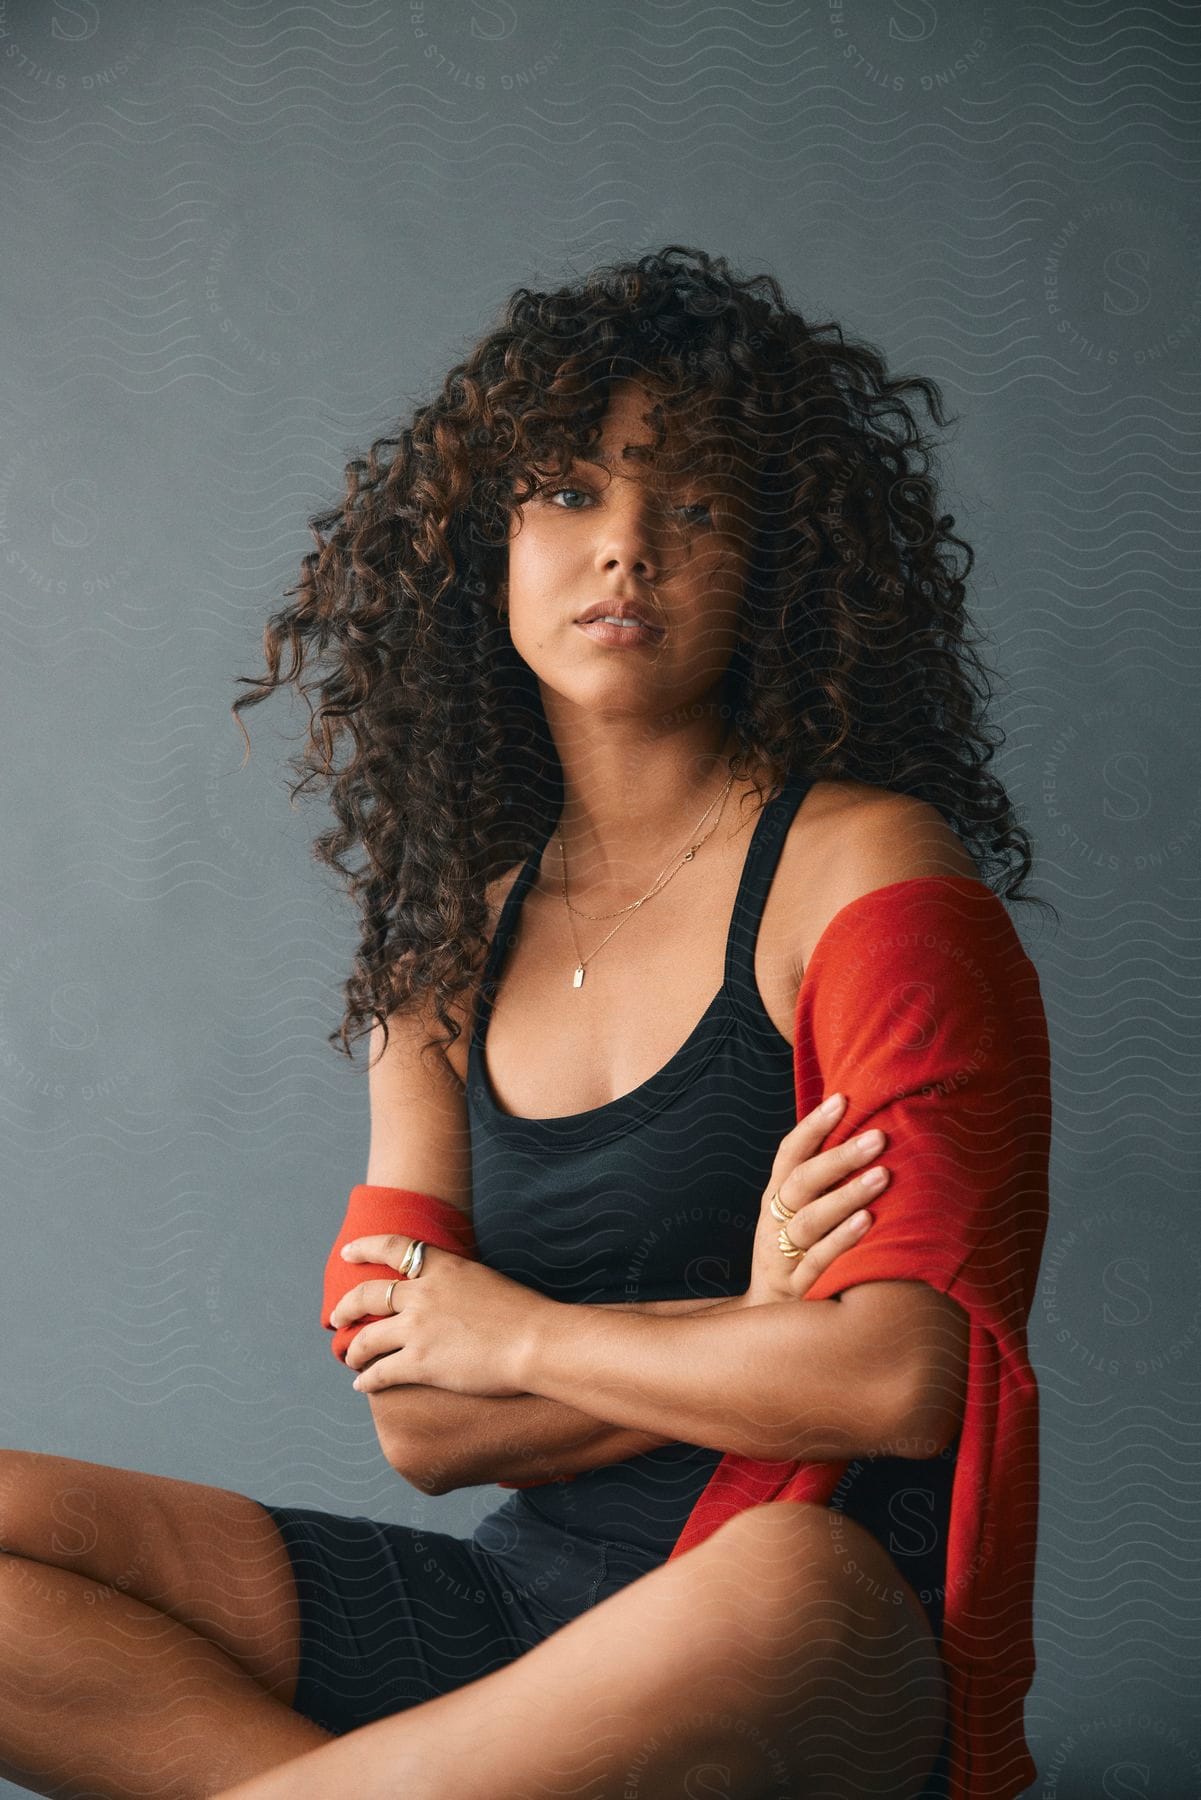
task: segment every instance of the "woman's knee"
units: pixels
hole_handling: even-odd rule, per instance
[[[762,1503],[730,1518],[688,1556],[702,1558],[693,1569],[699,1584],[751,1626],[768,1629],[798,1627],[807,1633],[823,1615],[834,1625],[848,1609],[847,1583],[833,1546],[826,1509],[812,1503]]]
[[[939,1650],[920,1602],[880,1543],[864,1527],[823,1506],[805,1502],[769,1502],[736,1514],[680,1561],[681,1569],[696,1557],[689,1579],[700,1616],[711,1629],[717,1656],[738,1657],[791,1683],[819,1687],[827,1680],[853,1683],[868,1704],[903,1691],[913,1697],[915,1715],[934,1710],[941,1717],[945,1702],[945,1675]]]
[[[727,1679],[741,1680],[763,1726],[772,1725],[806,1774],[829,1784],[829,1793],[917,1794],[938,1750],[946,1717],[946,1683],[939,1651],[919,1602],[884,1549],[862,1526],[811,1502],[770,1502],[737,1514],[679,1562],[700,1558],[693,1571],[695,1591],[709,1602],[711,1626],[720,1616],[727,1635],[711,1644],[715,1666],[725,1665]]]
[[[725,1569],[731,1586],[746,1593],[749,1605],[790,1615],[826,1616],[834,1627],[840,1620],[851,1636],[888,1637],[900,1625],[929,1635],[928,1621],[915,1593],[881,1543],[865,1527],[836,1510],[810,1502],[770,1502],[749,1508],[724,1523],[707,1542],[713,1562]]]

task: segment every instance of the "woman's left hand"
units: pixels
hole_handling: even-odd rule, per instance
[[[874,1217],[868,1212],[866,1224],[856,1227],[851,1217],[880,1196],[889,1181],[888,1171],[879,1166],[872,1181],[857,1172],[883,1150],[886,1135],[878,1129],[826,1152],[818,1148],[845,1111],[846,1095],[831,1096],[828,1115],[820,1107],[801,1119],[780,1145],[762,1201],[753,1248],[751,1281],[743,1301],[748,1306],[802,1297],[840,1253],[859,1241]],[[794,1216],[783,1225],[770,1211],[774,1194]],[[780,1249],[781,1234],[805,1252],[800,1258],[792,1258]]]
[[[393,1317],[376,1317],[355,1336],[346,1353],[346,1364],[362,1372],[353,1386],[364,1393],[411,1384],[484,1397],[508,1397],[528,1392],[521,1375],[535,1319],[558,1303],[474,1260],[426,1244],[420,1277],[398,1280],[392,1291]],[[372,1278],[349,1291],[334,1308],[330,1318],[335,1329],[360,1317],[384,1314],[388,1279]],[[356,1238],[344,1247],[343,1258],[399,1268],[413,1239],[395,1233]]]

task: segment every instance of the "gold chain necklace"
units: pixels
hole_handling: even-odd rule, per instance
[[[645,899],[653,896],[654,892],[658,891],[658,885],[670,864],[664,867],[665,868],[652,886],[652,889],[641,899],[628,904],[624,907],[602,914],[591,914],[574,906],[568,898],[566,903],[570,912],[574,914],[578,917],[582,917],[594,921],[598,921],[611,917],[615,917],[622,913],[628,913],[635,909],[642,904]],[[691,860],[695,852],[716,827],[720,820],[721,815],[719,812],[718,819],[710,829],[709,833],[697,843],[689,845],[682,858],[681,867],[683,861]],[[722,802],[724,807],[724,801],[733,779],[733,774],[722,793],[718,797]],[[718,802],[716,798],[701,819],[695,829],[699,829],[700,824],[703,824],[704,819]],[[562,854],[562,844],[560,840],[561,856]],[[566,896],[566,888],[564,883],[565,898]],[[666,885],[665,881],[662,885]]]
[[[721,794],[710,804],[694,829],[698,830],[720,799],[720,810],[708,832],[695,842],[690,842],[676,868],[667,875],[666,868],[642,897],[619,911],[629,916],[671,880],[685,862],[692,860],[695,854],[719,824],[734,778],[733,770]],[[628,919],[624,917],[586,959],[581,954],[571,914],[579,910],[572,907],[568,897],[565,852],[561,830],[557,825],[562,868],[563,895],[577,959],[572,982],[573,989],[581,988],[584,980],[586,963],[594,958]],[[591,915],[580,913],[584,917],[607,918],[616,914]]]

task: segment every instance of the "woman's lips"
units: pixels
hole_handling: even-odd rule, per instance
[[[619,625],[607,623],[601,618],[577,621],[577,627],[594,641],[608,646],[620,648],[654,645],[660,643],[664,633],[638,622],[628,625]]]

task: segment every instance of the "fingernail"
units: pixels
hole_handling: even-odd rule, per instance
[[[861,1229],[871,1222],[871,1216],[869,1212],[862,1210],[852,1216],[849,1222],[852,1227],[856,1229]]]
[[[845,1097],[838,1092],[826,1099],[818,1110],[820,1116],[832,1116],[842,1105]]]
[[[349,1244],[341,1248],[339,1254],[345,1259],[350,1257],[352,1247]]]
[[[859,1178],[861,1187],[873,1188],[882,1184],[885,1179],[885,1171],[881,1168],[868,1171]]]
[[[357,1375],[352,1384],[353,1388],[361,1391],[361,1377]]]
[[[882,1132],[877,1129],[873,1129],[859,1136],[855,1141],[855,1147],[867,1151],[881,1146],[884,1140]]]

